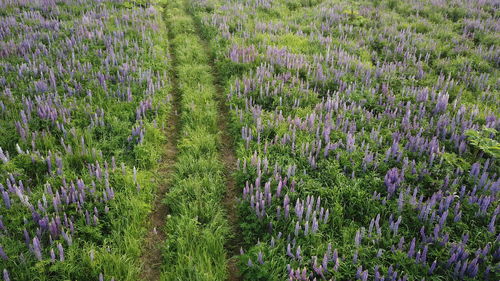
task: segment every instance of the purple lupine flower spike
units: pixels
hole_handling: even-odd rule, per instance
[[[50,252],[51,262],[52,262],[54,263],[56,259],[56,257],[55,253],[53,249],[51,249]]]
[[[414,237],[412,240],[407,254],[409,258],[412,258],[414,256],[415,252],[415,246],[416,240]]]
[[[4,260],[8,260],[8,256],[7,255],[4,251],[3,247],[0,245],[0,258],[2,258]]]
[[[64,249],[63,247],[59,242],[57,248],[58,246],[58,248],[60,260],[62,262],[64,262],[65,259],[64,254]]]
[[[38,238],[39,237],[34,237],[33,240],[33,251],[35,255],[35,256],[40,262],[42,259],[42,255],[40,242]]]
[[[389,196],[393,194],[396,190],[396,189],[399,185],[401,181],[401,180],[398,168],[393,168],[389,170],[386,175],[384,181],[386,185]]]
[[[3,277],[4,281],[10,281],[9,273],[8,273],[7,269],[4,269],[3,272]]]

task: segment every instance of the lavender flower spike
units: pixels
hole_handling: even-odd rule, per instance
[[[9,273],[8,273],[7,269],[4,269],[3,272],[3,277],[4,281],[10,281]]]

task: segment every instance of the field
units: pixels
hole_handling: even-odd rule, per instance
[[[0,0],[0,239],[0,267],[4,280],[253,280],[500,280],[500,163],[500,4],[493,0],[431,0]]]

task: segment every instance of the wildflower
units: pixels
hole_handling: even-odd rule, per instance
[[[64,249],[63,247],[59,242],[57,248],[58,246],[58,248],[60,260],[62,263],[65,260],[64,255]]]
[[[402,179],[400,177],[399,170],[396,168],[391,168],[387,173],[384,180],[385,184],[386,184],[389,195],[392,195],[396,190],[396,189],[399,185]]]
[[[34,237],[33,240],[33,251],[36,257],[39,261],[42,260],[41,246],[38,237]]]
[[[10,281],[9,273],[8,273],[7,269],[4,269],[3,272],[3,277],[4,281]]]
[[[4,251],[3,247],[0,245],[0,258],[2,258],[4,260],[8,260],[8,256],[7,255]]]

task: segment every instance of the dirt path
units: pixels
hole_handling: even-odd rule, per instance
[[[234,141],[233,137],[230,133],[229,126],[229,108],[227,104],[225,91],[221,83],[220,76],[215,66],[210,46],[206,40],[201,36],[199,36],[200,40],[206,52],[210,58],[209,64],[215,79],[215,86],[217,93],[216,100],[218,104],[218,127],[221,134],[220,156],[224,166],[224,172],[226,187],[226,192],[223,204],[227,211],[227,218],[232,231],[232,237],[227,241],[225,246],[229,257],[228,263],[229,281],[243,280],[239,271],[237,264],[237,256],[241,247],[243,246],[243,242],[241,232],[239,225],[238,212],[237,208],[239,195],[242,191],[237,186],[236,181],[233,175],[235,171],[237,159],[234,147]],[[189,9],[185,7],[187,14],[191,16],[194,20],[197,34],[202,34],[201,28]]]
[[[171,76],[173,85],[172,94],[173,98],[172,111],[169,117],[166,132],[168,141],[164,148],[165,154],[158,172],[158,189],[154,203],[154,209],[150,216],[150,222],[149,231],[145,241],[144,252],[142,259],[144,266],[141,276],[141,280],[155,281],[160,279],[163,261],[162,248],[167,235],[163,232],[168,211],[167,207],[162,201],[166,192],[168,192],[172,176],[175,171],[174,166],[178,152],[177,145],[181,127],[179,114],[175,111],[181,108],[180,92],[176,72],[178,66],[171,44],[169,51],[172,58],[172,71]],[[229,132],[229,112],[223,88],[220,84],[220,80],[211,55],[209,67],[215,79],[216,98],[218,113],[217,121],[220,134],[219,156],[224,166],[224,176],[226,191],[222,204],[226,210],[232,236],[225,242],[225,248],[228,256],[227,267],[229,273],[228,280],[233,281],[242,280],[237,264],[237,256],[242,245],[242,237],[238,222],[238,214],[237,209],[239,192],[233,175],[237,159],[234,149],[234,141]],[[201,29],[196,23],[196,31],[207,55],[211,54],[209,43],[199,36]],[[196,21],[193,15],[188,12],[187,3],[183,10]],[[169,40],[171,43],[175,36],[169,29]]]
[[[227,106],[224,92],[221,86],[216,82],[218,108],[219,108],[218,124],[219,130],[221,133],[221,144],[220,151],[225,170],[226,189],[227,188],[223,203],[227,211],[229,224],[232,230],[233,237],[227,241],[226,245],[227,253],[232,256],[228,259],[229,281],[242,280],[240,273],[237,266],[237,255],[239,255],[239,250],[243,245],[241,230],[239,227],[239,221],[237,208],[238,204],[238,197],[241,191],[237,188],[236,181],[233,175],[235,171],[237,159],[234,148],[234,140],[229,132],[228,123],[229,110]],[[218,75],[214,73],[217,82],[218,80]],[[205,47],[208,48],[208,44],[204,43]],[[212,69],[214,69],[213,62],[212,60]]]
[[[229,113],[226,105],[224,92],[220,86],[216,84],[216,88],[218,93],[217,99],[219,110],[218,126],[221,133],[221,144],[220,151],[225,170],[224,173],[226,185],[226,193],[223,203],[227,211],[228,221],[232,231],[232,237],[226,242],[226,250],[230,256],[228,263],[229,276],[228,280],[233,281],[238,280],[242,280],[240,273],[237,266],[237,255],[239,255],[239,250],[242,245],[242,240],[241,231],[239,227],[239,223],[237,207],[238,203],[237,199],[240,191],[237,188],[236,182],[233,176],[237,159],[234,150],[234,142],[232,137],[229,133],[228,122],[227,117]]]
[[[172,86],[171,94],[172,98],[172,106],[170,114],[166,124],[165,133],[167,137],[167,142],[163,148],[164,152],[157,175],[156,180],[158,184],[158,189],[155,196],[153,210],[149,218],[150,223],[145,241],[143,253],[141,260],[143,264],[143,271],[141,275],[141,280],[146,280],[151,281],[160,279],[161,271],[163,262],[162,247],[166,238],[164,231],[168,209],[166,205],[162,201],[171,184],[172,176],[175,171],[175,164],[178,151],[177,147],[180,131],[180,115],[178,111],[181,108],[177,78],[174,71],[176,63],[175,57],[169,45],[169,54],[171,58],[171,71],[170,75]]]
[[[241,231],[239,227],[239,223],[237,207],[239,191],[237,189],[235,180],[233,176],[234,170],[235,170],[236,158],[233,146],[233,139],[228,132],[226,116],[227,116],[228,112],[222,109],[226,109],[224,100],[219,100],[219,115],[218,124],[219,128],[222,133],[221,140],[222,140],[221,151],[222,160],[225,168],[225,175],[227,191],[223,202],[228,214],[228,221],[232,231],[233,236],[226,242],[226,249],[230,257],[228,261],[228,267],[229,275],[228,280],[233,281],[242,280],[241,275],[237,266],[237,255],[239,255],[239,248],[243,245],[242,240]],[[223,92],[218,91],[220,96]]]

